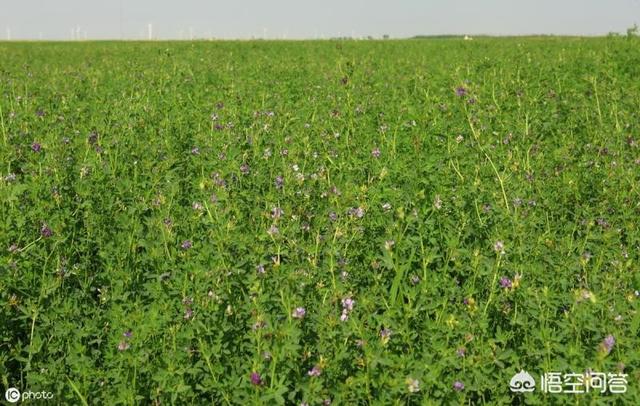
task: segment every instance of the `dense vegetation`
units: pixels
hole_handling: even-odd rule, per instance
[[[634,39],[485,38],[393,41],[73,43],[0,43],[0,387],[53,391],[55,403],[84,404],[422,404],[511,404],[551,404],[599,401],[640,404],[640,269],[638,263],[640,248],[640,43]],[[628,392],[580,395],[509,392],[509,379],[522,369],[537,377],[547,371],[628,373]]]

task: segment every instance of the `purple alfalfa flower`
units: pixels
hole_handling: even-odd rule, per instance
[[[263,382],[261,376],[258,372],[253,372],[250,374],[250,378],[251,384],[252,384],[256,386],[262,385]]]
[[[458,97],[462,97],[466,95],[467,93],[467,89],[461,86],[457,88],[456,88],[455,92]]]
[[[474,104],[476,103],[476,99],[472,97],[468,99],[468,103],[470,104]]]
[[[380,336],[382,340],[382,341],[386,343],[390,338],[393,333],[392,330],[391,330],[387,328],[383,328],[380,332]]]
[[[453,389],[459,392],[463,390],[464,390],[465,386],[463,382],[459,381],[455,381],[453,384]]]
[[[282,188],[284,184],[284,180],[283,176],[279,175],[275,178],[275,180],[274,182],[277,189],[282,189]]]
[[[421,280],[419,276],[417,275],[412,275],[410,279],[410,280],[413,285],[415,285],[419,284]]]
[[[200,202],[194,202],[192,205],[192,209],[196,211],[201,211],[205,208],[204,207]]]
[[[266,322],[262,320],[258,320],[253,324],[252,329],[254,331],[256,331],[265,327],[266,327]]]
[[[47,238],[51,237],[53,235],[53,231],[49,228],[47,224],[43,224],[40,230],[40,233],[42,237]]]
[[[250,172],[250,168],[248,164],[247,163],[243,163],[240,167],[240,172],[244,175],[248,175]]]
[[[88,141],[91,146],[96,145],[98,141],[98,133],[94,130],[95,131],[91,131],[88,137]]]
[[[462,358],[466,356],[466,349],[463,347],[461,347],[456,350],[456,354],[457,356]]]
[[[495,252],[500,254],[502,255],[505,253],[504,248],[504,243],[501,241],[496,241],[493,247]]]
[[[320,376],[322,372],[321,368],[317,365],[314,365],[313,368],[308,371],[308,375],[312,377],[316,377]]]
[[[118,347],[117,347],[120,352],[125,351],[130,348],[130,347],[129,343],[124,340],[123,340],[119,342]]]
[[[340,317],[340,319],[343,323],[344,322],[348,320],[349,316],[348,317],[348,313],[344,308]]]
[[[292,313],[292,317],[297,319],[301,319],[305,317],[306,313],[306,309],[303,307],[296,307]]]
[[[512,287],[512,282],[510,278],[502,276],[499,282],[499,283],[502,288],[507,289]]]
[[[350,297],[349,297],[342,299],[342,301],[341,301],[343,309],[347,311],[347,312],[351,312],[352,311],[355,304],[355,300],[354,300]]]
[[[13,253],[19,250],[19,248],[17,244],[14,243],[10,245],[8,249],[9,253]]]
[[[191,149],[191,154],[194,155],[200,155],[200,149],[196,146]]]
[[[38,153],[41,151],[42,147],[40,143],[36,142],[33,142],[31,146],[32,151]]]
[[[376,147],[371,151],[371,155],[375,158],[379,158],[381,156],[381,152],[379,148],[377,147]]]
[[[271,211],[271,217],[274,219],[278,219],[284,215],[284,211],[279,207],[273,207]]]
[[[334,212],[330,212],[329,215],[329,219],[334,222],[337,221],[338,217],[338,215]]]
[[[192,248],[192,242],[189,240],[184,240],[181,245],[181,247],[183,250],[187,250],[191,248]]]
[[[609,354],[613,348],[615,344],[616,341],[613,335],[609,334],[603,340],[601,344],[602,349],[605,354]]]
[[[131,330],[126,330],[123,334],[124,337],[127,338],[131,338],[133,334]]]
[[[265,268],[263,264],[258,264],[256,268],[256,272],[259,274],[264,274],[265,272]]]
[[[348,209],[347,213],[350,215],[360,219],[360,218],[364,217],[365,213],[365,212],[364,208],[360,207],[353,207],[349,209]]]
[[[36,110],[36,113],[35,113],[37,117],[43,117],[45,114],[44,110],[40,109]]]
[[[274,224],[267,230],[267,235],[268,233],[271,237],[272,236],[279,234],[279,228]]]

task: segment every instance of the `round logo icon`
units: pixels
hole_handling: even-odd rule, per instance
[[[6,390],[5,395],[5,399],[10,403],[15,403],[19,401],[20,399],[20,391],[16,388],[10,388]]]

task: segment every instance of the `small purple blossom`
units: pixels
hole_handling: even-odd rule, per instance
[[[388,329],[389,328],[385,328],[380,331],[380,336],[383,341],[388,341],[393,333],[392,330]]]
[[[322,370],[321,369],[318,365],[314,365],[313,368],[308,371],[308,375],[313,377],[317,377],[321,375]]]
[[[263,264],[259,264],[256,268],[256,272],[259,274],[263,274],[265,273],[265,269]]]
[[[259,373],[257,372],[252,372],[250,376],[250,380],[253,385],[257,386],[262,385],[263,382],[261,377]]]
[[[124,332],[123,335],[126,338],[131,338],[133,334],[131,330],[128,330]]]
[[[38,153],[41,151],[41,144],[34,142],[31,146],[32,151]]]
[[[275,182],[274,182],[277,189],[282,189],[282,188],[284,184],[284,178],[280,175],[276,177]]]
[[[360,207],[354,208],[353,207],[348,210],[348,214],[355,217],[360,219],[360,218],[364,217],[365,213],[365,212],[364,208]]]
[[[605,337],[601,344],[601,347],[606,354],[610,353],[614,346],[616,341],[613,335],[610,334]]]
[[[250,168],[248,164],[247,163],[243,163],[240,167],[240,172],[244,175],[248,175],[250,172]]]
[[[458,97],[462,97],[466,95],[467,93],[467,89],[461,86],[457,88],[456,89],[456,94]]]
[[[120,352],[125,351],[130,348],[130,344],[123,340],[119,342],[118,347],[117,347]]]
[[[274,223],[267,231],[268,234],[272,236],[279,234],[279,230],[277,226]]]
[[[410,279],[410,280],[413,285],[415,285],[419,284],[421,280],[419,276],[417,275],[412,275]]]
[[[501,241],[496,241],[493,248],[494,248],[494,251],[502,255],[503,254],[505,253],[504,248],[504,243]]]
[[[43,224],[40,230],[41,235],[42,237],[47,238],[51,237],[53,235],[53,231],[45,224]]]
[[[271,217],[274,219],[279,219],[284,213],[284,211],[279,207],[273,207],[271,211]]]
[[[377,147],[376,147],[371,151],[371,155],[375,158],[379,158],[381,156],[381,152],[379,148]]]
[[[9,246],[8,251],[11,253],[13,253],[19,250],[19,249],[18,245],[14,243]]]
[[[348,297],[344,299],[342,299],[341,304],[342,302],[343,309],[347,310],[348,312],[352,311],[355,304],[355,302],[352,298]]]
[[[456,355],[462,358],[466,356],[466,349],[463,347],[461,347],[456,350]]]
[[[453,389],[459,392],[463,390],[464,390],[465,386],[463,382],[459,381],[455,381],[453,385]]]
[[[332,221],[337,221],[338,217],[336,213],[334,212],[330,212],[329,215],[329,219]]]
[[[512,281],[507,277],[501,277],[500,282],[499,282],[501,287],[505,289],[511,288],[512,286]]]
[[[192,248],[192,242],[189,240],[184,240],[181,245],[181,247],[183,250],[187,250],[191,248]]]
[[[292,317],[297,319],[301,319],[305,317],[306,313],[306,309],[303,307],[297,307],[292,313]]]
[[[191,154],[194,155],[200,155],[200,149],[197,147],[193,147],[191,150]]]

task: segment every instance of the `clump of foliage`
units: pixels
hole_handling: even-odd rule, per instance
[[[578,399],[640,403],[639,290],[640,85],[635,43],[613,39],[481,38],[469,43],[458,39],[412,41],[0,44],[0,386],[54,392],[56,403],[127,404],[351,404],[367,402],[411,404],[554,403],[571,395],[511,393],[508,380],[517,372],[624,372],[629,382],[626,394],[584,394]]]

